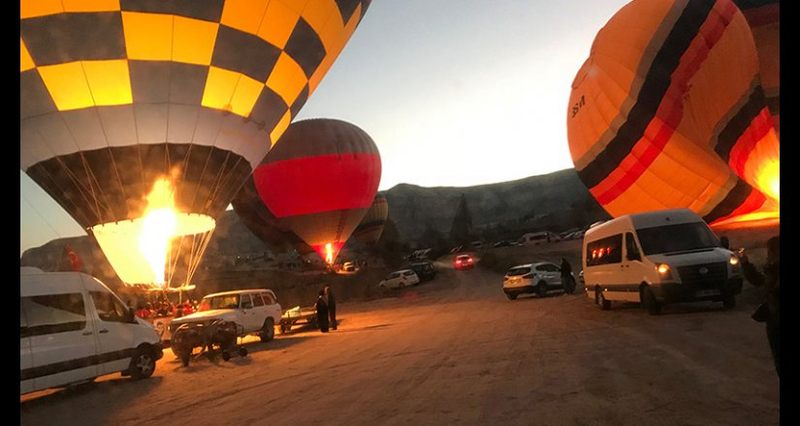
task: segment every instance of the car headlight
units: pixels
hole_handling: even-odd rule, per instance
[[[673,278],[670,266],[667,264],[662,263],[660,264],[656,264],[656,269],[661,278],[665,280],[670,280]]]

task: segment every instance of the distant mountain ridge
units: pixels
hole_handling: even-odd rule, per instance
[[[446,235],[449,231],[463,193],[467,202],[475,228],[484,231],[496,227],[505,227],[511,232],[528,229],[545,228],[556,231],[585,226],[607,215],[582,182],[573,168],[507,182],[466,187],[424,187],[408,184],[401,184],[380,193],[386,197],[389,208],[389,219],[393,221],[400,232],[408,241],[418,239],[428,227]]]

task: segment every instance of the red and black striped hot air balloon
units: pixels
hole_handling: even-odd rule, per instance
[[[275,253],[285,253],[293,249],[302,255],[314,253],[315,251],[291,230],[281,225],[278,219],[263,202],[255,186],[255,182],[251,176],[233,198],[231,204],[235,212],[250,231],[269,246]]]
[[[377,147],[369,135],[357,126],[343,121],[331,119],[310,119],[292,123],[282,137],[280,142],[267,155],[254,172],[253,177],[256,188],[264,203],[284,227],[292,231],[301,238],[329,264],[334,262],[339,252],[371,206],[379,185],[381,174],[381,161]]]
[[[380,194],[376,194],[374,201],[364,217],[353,233],[353,237],[365,245],[370,246],[374,246],[379,240],[384,228],[388,215],[388,203],[385,197]]]
[[[569,148],[578,174],[593,195],[612,216],[651,210],[687,207],[698,213],[709,223],[733,220],[755,214],[777,217],[779,204],[778,187],[779,141],[771,122],[759,76],[758,59],[749,26],[740,10],[729,0],[634,0],[612,17],[596,36],[590,54],[573,81],[567,117]]]
[[[161,1],[145,0],[74,1],[21,0],[20,9],[20,167],[94,237],[124,283],[177,287],[189,284],[219,218],[235,194],[316,89],[362,19],[371,0],[234,0]]]

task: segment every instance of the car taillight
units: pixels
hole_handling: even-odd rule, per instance
[[[456,264],[460,264],[463,262],[460,260],[456,260]]]

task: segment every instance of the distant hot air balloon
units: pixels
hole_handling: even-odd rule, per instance
[[[357,126],[343,121],[331,119],[310,119],[292,123],[282,137],[281,142],[272,149],[253,173],[255,186],[265,205],[278,219],[280,224],[292,231],[310,246],[330,265],[334,262],[339,252],[371,206],[379,185],[381,173],[381,161],[377,147],[369,135]]]
[[[71,2],[22,0],[20,4],[20,138],[21,168],[94,237],[124,283],[177,287],[189,284],[217,221],[238,189],[280,137],[322,79],[363,17],[371,0],[150,1],[144,0]]]
[[[250,231],[269,246],[276,253],[285,253],[294,249],[303,256],[316,252],[291,230],[281,225],[278,219],[266,206],[257,191],[252,175],[232,199],[231,204],[235,212]]]
[[[688,207],[710,223],[756,213],[776,218],[779,204],[778,186],[779,141],[770,119],[759,77],[757,54],[747,21],[731,0],[708,1],[634,0],[612,17],[596,36],[590,54],[573,81],[567,116],[569,148],[578,174],[593,195],[612,216],[658,209]]]
[[[376,194],[373,203],[360,223],[353,232],[353,237],[362,243],[368,246],[374,246],[379,240],[384,228],[388,215],[388,204],[386,198],[380,194]]]

